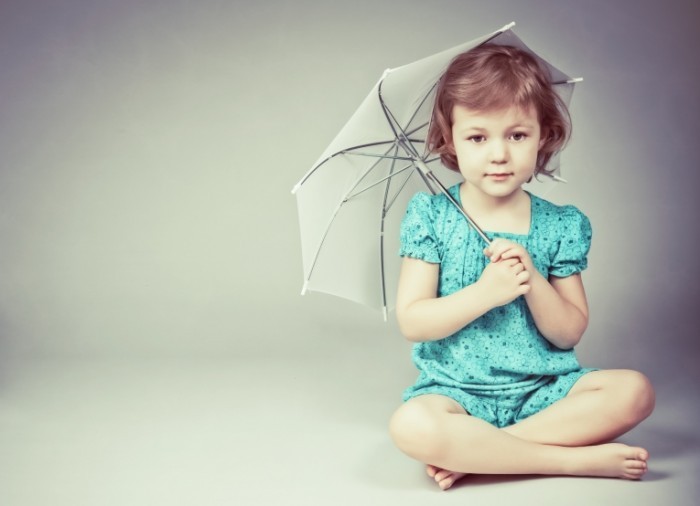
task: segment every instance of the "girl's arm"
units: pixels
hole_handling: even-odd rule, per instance
[[[396,312],[400,329],[407,339],[417,342],[437,340],[448,337],[491,309],[505,304],[528,292],[530,288],[528,284],[529,274],[519,259],[510,259],[488,265],[477,282],[445,297],[437,297],[440,265],[408,257],[403,259],[399,281]]]
[[[557,347],[563,349],[569,349],[578,344],[588,324],[588,305],[581,277],[579,273],[563,278],[550,276],[548,280],[536,271],[535,275],[531,276],[531,291],[525,297],[527,303],[537,327],[544,337]]]
[[[586,296],[580,274],[576,274],[563,278],[552,276],[547,279],[536,270],[528,253],[521,245],[498,239],[486,251],[493,262],[516,258],[520,260],[531,274],[529,284],[531,289],[525,298],[536,325],[542,335],[558,348],[565,349],[573,348],[580,340],[588,324],[588,308]]]

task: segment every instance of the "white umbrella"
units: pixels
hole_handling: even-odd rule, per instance
[[[398,68],[386,70],[364,101],[313,166],[292,190],[297,198],[301,238],[304,275],[303,293],[309,290],[332,294],[383,310],[385,319],[389,309],[393,308],[399,267],[399,226],[408,202],[416,191],[444,192],[484,240],[489,240],[445,189],[460,180],[459,174],[445,168],[438,157],[429,153],[425,142],[438,81],[454,57],[480,44],[494,44],[520,47],[531,53],[549,69],[555,88],[565,103],[569,103],[576,79],[572,79],[531,51],[513,32],[511,23],[496,32]],[[558,159],[554,156],[546,168],[558,179]]]

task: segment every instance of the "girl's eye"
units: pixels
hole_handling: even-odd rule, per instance
[[[485,136],[481,135],[473,135],[468,138],[468,140],[474,143],[480,143],[485,141],[486,140]]]
[[[526,139],[527,137],[528,136],[524,133],[518,132],[511,134],[511,138],[515,141],[522,141]]]

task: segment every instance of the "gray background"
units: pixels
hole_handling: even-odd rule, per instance
[[[698,206],[699,167],[697,159],[699,10],[692,1],[614,1],[588,0],[384,2],[267,1],[3,0],[0,4],[0,471],[2,504],[223,504],[236,499],[294,505],[327,500],[350,503],[425,502],[434,492],[417,465],[397,453],[388,442],[384,423],[413,377],[409,345],[372,310],[321,294],[298,295],[303,281],[295,204],[290,189],[320,154],[386,68],[398,66],[494,30],[514,19],[518,36],[568,74],[586,78],[573,97],[574,138],[561,159],[568,183],[546,197],[579,206],[592,220],[595,238],[585,281],[593,316],[578,355],[585,365],[636,368],[648,374],[657,386],[660,407],[635,440],[662,458],[655,474],[642,484],[573,479],[483,480],[436,498],[456,501],[477,493],[488,499],[535,490],[541,505],[569,489],[585,503],[634,497],[636,504],[690,503],[698,468],[694,422],[700,414],[697,397]]]

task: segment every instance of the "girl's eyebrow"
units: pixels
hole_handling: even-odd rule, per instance
[[[536,124],[529,122],[520,122],[522,123],[517,123],[510,127],[511,129],[518,128],[523,128],[532,129],[536,128]]]
[[[476,126],[469,126],[469,125],[459,129],[458,132],[462,133],[464,132],[471,131],[486,132],[487,130],[488,129],[482,127]]]
[[[519,122],[509,126],[504,129],[508,131],[519,129],[528,129],[530,130],[535,129],[536,125],[532,123],[528,122]],[[476,125],[468,125],[458,129],[458,133],[463,133],[469,131],[484,132],[488,132],[488,128],[483,127]]]

